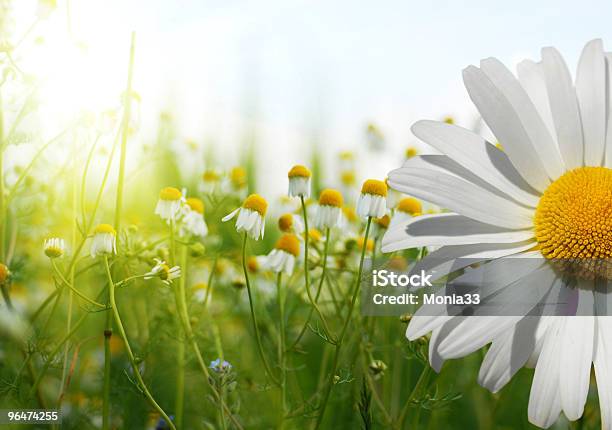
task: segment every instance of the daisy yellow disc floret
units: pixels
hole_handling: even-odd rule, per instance
[[[202,199],[192,197],[185,200],[185,205],[182,212],[181,225],[181,234],[186,235],[190,234],[195,236],[202,237],[206,236],[208,232],[208,228],[204,219],[204,204]]]
[[[537,206],[535,218],[535,232],[540,250],[544,256],[555,261],[559,267],[583,278],[590,279],[597,277],[612,279],[612,268],[608,268],[607,259],[612,258],[612,170],[604,167],[582,167],[567,172],[556,180],[545,190]]]

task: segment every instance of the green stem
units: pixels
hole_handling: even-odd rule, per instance
[[[133,69],[135,49],[135,33],[131,32],[131,38],[129,60],[128,73],[126,89],[124,96],[124,103],[122,127],[122,135],[121,139],[120,158],[118,182],[117,191],[115,213],[115,229],[119,234],[120,228],[121,214],[123,199],[125,168],[125,163],[127,146],[127,142],[131,109],[132,85]]]
[[[408,410],[411,406],[413,402],[421,392],[424,386],[426,385],[432,370],[428,364],[426,364],[422,371],[417,382],[404,406],[402,410],[398,419],[398,427],[401,428],[406,417]]]
[[[55,259],[51,259],[51,261],[54,271],[59,278],[69,289],[80,297],[84,300],[91,304],[104,309],[108,307],[90,298],[81,292],[77,289],[67,280],[65,278],[61,273],[55,261]]]
[[[112,320],[111,313],[107,312],[105,320],[104,339],[104,366],[103,389],[102,426],[103,430],[108,430],[110,427],[110,399],[111,377],[111,362],[112,358],[111,351],[112,325]]]
[[[183,427],[184,395],[185,387],[185,339],[179,336],[177,350],[177,377],[175,403],[175,411],[176,425],[179,430]],[[186,265],[187,263],[187,249],[184,245],[181,249],[180,266],[182,271],[182,275],[179,279],[178,285],[174,290],[179,294],[176,301],[177,309],[177,321],[179,332],[182,331],[182,326],[190,321],[181,321],[181,318],[184,318],[181,311],[185,294]],[[174,229],[172,224],[171,228]]]
[[[279,428],[284,428],[284,417],[287,411],[286,386],[286,356],[285,347],[286,343],[285,334],[285,300],[281,282],[282,280],[282,272],[279,272],[277,276],[277,298],[279,310],[279,344],[278,351],[279,355],[280,371],[281,407],[280,420]]]
[[[331,232],[328,226],[326,229],[326,241],[325,239],[322,267],[322,271],[319,283],[315,297],[314,301],[317,303],[321,292],[323,284],[326,278],[326,274],[328,254],[329,245],[330,239],[330,234]],[[311,307],[307,318],[298,336],[291,346],[288,350],[293,350],[298,344],[305,333],[314,312],[314,308]]]
[[[325,333],[329,339],[333,341],[333,336],[324,316],[316,302],[313,298],[310,290],[309,275],[308,263],[309,245],[309,231],[307,213],[304,196],[300,196],[300,198],[305,228],[305,237],[304,266],[305,286],[306,292],[312,307],[317,313],[322,323]]]
[[[251,288],[246,261],[246,254],[247,234],[245,231],[242,247],[242,263],[248,295],[251,317],[259,353],[266,372],[275,385],[280,386],[280,382],[272,373],[269,366],[264,352],[262,344],[253,303]]]
[[[368,217],[366,227],[362,248],[357,278],[353,287],[352,297],[347,317],[345,321],[341,332],[335,347],[335,352],[332,364],[332,369],[320,409],[315,425],[315,429],[317,429],[321,426],[326,408],[328,404],[331,391],[334,384],[334,378],[337,368],[342,345],[348,326],[350,322],[357,298],[362,275],[365,256],[367,247],[367,243],[371,225],[372,217]]]
[[[176,430],[176,427],[165,412],[154,399],[146,385],[141,375],[126,334],[118,309],[115,298],[115,287],[108,262],[108,257],[104,256],[104,263],[109,283],[109,296],[115,323],[120,335],[123,340],[126,351],[134,373],[141,390],[150,403],[161,415],[172,430]]]
[[[209,370],[205,363],[190,324],[190,320],[185,298],[184,289],[183,291],[175,292],[175,298],[177,305],[177,309],[181,316],[180,320],[183,325],[183,329],[186,339],[191,345],[195,354],[197,362],[205,377],[205,381],[213,393],[215,399],[221,406],[224,411],[237,429],[242,430],[242,426],[237,420],[224,401],[220,394],[212,384]],[[183,276],[185,276],[186,268],[182,266]]]

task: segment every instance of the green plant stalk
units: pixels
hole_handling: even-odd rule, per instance
[[[120,154],[120,159],[115,214],[115,230],[119,233],[120,229],[121,215],[123,199],[125,168],[125,164],[127,145],[127,141],[129,130],[129,125],[131,110],[132,85],[134,58],[135,54],[135,32],[131,32],[131,38],[129,60],[127,81],[125,94],[124,95],[124,104],[122,126],[122,132]]]
[[[105,319],[104,340],[104,365],[103,388],[103,398],[102,417],[103,421],[102,426],[103,430],[108,430],[110,427],[110,400],[111,378],[111,362],[112,358],[111,349],[112,327],[112,318],[110,312],[107,312]]]
[[[307,212],[305,202],[304,196],[302,194],[300,198],[305,228],[305,236],[304,259],[304,266],[305,288],[311,305],[317,313],[323,325],[324,330],[329,339],[333,339],[333,335],[329,329],[328,325],[324,316],[316,302],[313,298],[310,290],[309,275],[308,263],[309,245],[309,232]]]
[[[177,350],[177,377],[175,403],[175,413],[176,425],[179,430],[183,427],[183,421],[185,381],[185,339],[179,336]],[[186,265],[187,263],[187,249],[185,245],[181,248],[180,265],[182,273],[177,286],[175,290],[178,294],[176,306],[177,318],[176,322],[178,326],[179,332],[182,331],[182,326],[189,321],[185,321],[181,322],[181,318],[184,318],[181,311],[182,301],[185,294]],[[173,222],[171,226],[173,232],[174,228]]]
[[[403,408],[397,421],[400,428],[401,428],[407,415],[407,413],[410,407],[412,402],[416,399],[423,389],[427,384],[432,368],[426,363],[418,380]],[[415,414],[415,419],[416,417],[418,423],[418,416],[419,415]]]
[[[65,285],[73,292],[87,302],[93,305],[104,309],[106,306],[90,298],[83,293],[80,292],[72,283],[65,279],[65,278],[60,271],[56,264],[55,259],[51,259],[51,263],[54,271],[64,285]]]
[[[181,316],[180,320],[183,324],[183,328],[186,340],[189,342],[195,354],[197,362],[204,375],[207,384],[213,393],[214,397],[219,403],[229,418],[237,429],[242,430],[243,428],[225,403],[219,392],[215,388],[212,384],[209,370],[205,363],[190,324],[190,320],[185,297],[185,290],[175,291],[175,299],[177,304],[177,308]],[[182,269],[184,275],[186,269],[184,266]],[[186,247],[184,247],[185,253],[186,251]]]
[[[285,299],[282,287],[282,272],[277,273],[277,298],[279,310],[279,343],[278,350],[279,356],[278,358],[280,366],[280,379],[281,399],[280,428],[284,428],[284,417],[287,411],[286,374],[286,354],[285,347],[286,349],[285,328]]]
[[[333,358],[330,378],[324,394],[323,399],[315,425],[315,429],[317,429],[321,426],[326,408],[328,404],[331,391],[334,384],[334,378],[337,368],[342,345],[348,326],[350,322],[357,298],[362,275],[365,256],[367,247],[367,243],[371,225],[372,217],[368,217],[364,237],[364,241],[362,247],[359,267],[355,284],[353,288],[352,297],[347,317],[345,321],[335,347],[335,353]]]
[[[314,300],[317,304],[326,276],[327,264],[329,244],[330,240],[330,229],[326,227],[326,241],[325,239],[321,276],[317,290]],[[305,333],[314,312],[314,308],[311,307],[307,318],[298,336],[289,349],[287,350],[291,350],[295,348]]]
[[[0,215],[1,219],[0,234],[0,262],[5,262],[5,236],[7,219],[5,205],[4,165],[4,152],[5,148],[4,139],[4,119],[2,95],[0,92]],[[8,294],[3,284],[2,287],[2,293],[8,305],[11,299],[7,300]]]
[[[280,386],[280,382],[274,375],[271,370],[266,358],[262,344],[253,303],[251,287],[248,272],[246,261],[246,247],[248,235],[245,231],[242,246],[242,263],[248,295],[251,317],[259,353],[266,372],[275,385]]]
[[[126,334],[115,299],[115,287],[108,262],[108,257],[104,255],[104,264],[109,284],[109,296],[115,323],[122,339],[136,378],[141,390],[153,408],[157,410],[172,430],[176,430],[176,427],[165,412],[154,399],[146,385],[141,375]]]

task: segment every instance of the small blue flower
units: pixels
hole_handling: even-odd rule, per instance
[[[231,370],[233,366],[227,361],[223,360],[223,362],[219,357],[218,359],[211,361],[210,365],[209,366],[210,369],[217,373],[225,373]]]
[[[166,430],[170,429],[164,418],[159,418],[159,419],[156,425],[155,430]],[[175,416],[171,415],[169,417],[171,421],[174,421],[174,417]]]

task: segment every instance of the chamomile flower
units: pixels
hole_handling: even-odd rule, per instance
[[[258,194],[252,194],[246,198],[246,199],[241,207],[236,209],[222,219],[223,222],[228,221],[238,215],[235,226],[238,232],[246,232],[249,236],[255,240],[263,239],[265,227],[265,217],[268,205],[266,200]]]
[[[110,224],[100,224],[95,227],[90,250],[90,254],[92,258],[105,255],[116,254],[116,231]]]
[[[144,279],[147,280],[155,278],[159,278],[167,285],[171,284],[173,280],[179,278],[181,275],[181,270],[179,266],[175,266],[171,267],[163,260],[156,258],[155,259],[156,264],[149,272],[145,274]]]
[[[285,233],[293,233],[300,234],[304,232],[304,222],[301,216],[295,214],[287,213],[280,216],[278,220],[278,226],[280,230]]]
[[[339,191],[332,189],[325,189],[320,193],[319,202],[315,219],[315,226],[321,230],[338,226],[340,224],[341,220],[343,201],[342,195]]]
[[[389,227],[391,219],[389,215],[385,213],[382,217],[373,219],[373,237],[377,237],[385,233]]]
[[[294,165],[288,173],[289,184],[288,193],[289,197],[299,197],[308,198],[310,197],[311,181],[311,174],[310,170],[306,167],[301,165]]]
[[[49,238],[44,240],[44,252],[46,256],[52,259],[62,257],[65,252],[65,243],[64,239],[58,238]]]
[[[237,166],[231,169],[228,173],[227,177],[224,181],[223,188],[226,192],[231,193],[236,195],[240,198],[244,198],[246,196],[247,192],[248,179],[246,170],[243,167]]]
[[[358,200],[357,207],[357,212],[360,217],[374,217],[379,218],[384,215],[386,208],[387,186],[384,181],[369,179],[364,182],[362,186],[361,193]]]
[[[218,171],[210,169],[204,172],[202,176],[202,180],[201,184],[199,188],[202,193],[207,194],[213,194],[218,190],[220,183],[221,176]]]
[[[459,316],[445,313],[432,314],[422,307],[411,319],[405,335],[412,341],[433,330],[429,348],[431,366],[438,372],[445,359],[464,357],[490,343],[478,376],[478,383],[495,393],[505,386],[522,366],[535,367],[528,408],[529,421],[543,428],[552,426],[562,411],[569,420],[577,420],[583,415],[593,366],[600,403],[602,428],[612,429],[612,318],[592,311],[606,308],[611,296],[607,285],[612,277],[607,263],[612,256],[611,194],[612,184],[612,126],[607,105],[612,92],[607,55],[600,39],[587,43],[578,64],[575,83],[560,53],[554,48],[543,48],[541,62],[526,60],[517,65],[518,78],[494,57],[480,61],[480,67],[468,66],[462,73],[470,97],[495,137],[489,141],[469,130],[446,122],[420,121],[411,127],[414,134],[444,155],[415,156],[389,175],[389,185],[399,191],[426,200],[452,212],[415,217],[391,227],[383,239],[383,252],[426,246],[442,247],[420,260],[412,270],[435,270],[443,263],[463,260],[482,263],[456,279],[499,278],[494,295],[480,295],[481,304],[503,296],[524,297],[529,306],[511,315]],[[576,316],[542,316],[537,310],[547,297],[562,298],[576,309],[592,310]],[[521,270],[503,270],[500,259],[523,258]],[[495,141],[503,142],[503,151],[496,147]]]
[[[277,242],[274,249],[269,253],[266,259],[266,266],[271,270],[276,273],[284,272],[290,276],[293,272],[296,260],[300,252],[300,242],[297,236],[293,234],[284,234]]]
[[[172,187],[165,187],[160,191],[157,205],[154,213],[158,215],[163,219],[167,221],[171,221],[175,219],[179,213],[183,200],[183,195],[179,189]]]
[[[186,199],[182,214],[181,223],[181,233],[185,235],[185,233],[200,237],[206,237],[208,230],[204,217],[204,203],[198,198],[191,197]]]
[[[415,198],[411,197],[406,197],[401,199],[395,208],[391,222],[392,227],[403,223],[422,213],[422,205],[420,201]]]

